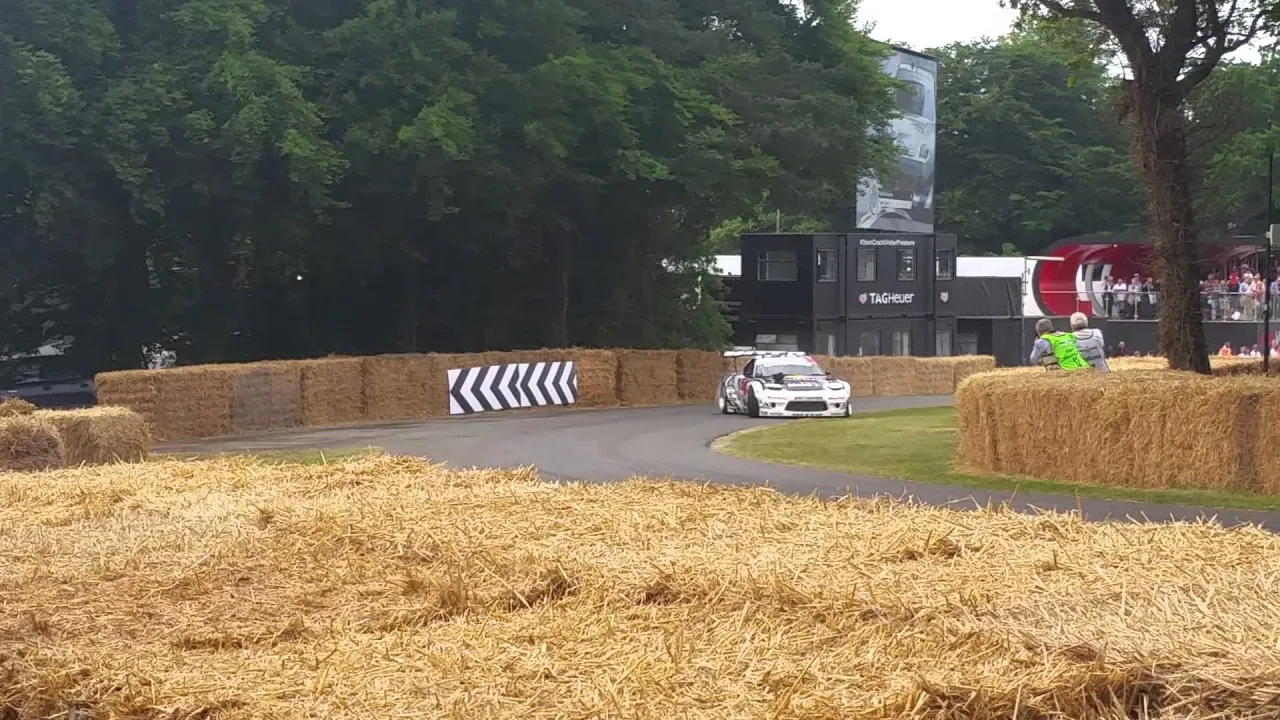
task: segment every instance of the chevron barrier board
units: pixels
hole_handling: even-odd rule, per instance
[[[575,404],[578,391],[577,373],[574,362],[559,362],[515,363],[468,368],[450,369],[448,375],[450,414],[455,415],[533,407]]]

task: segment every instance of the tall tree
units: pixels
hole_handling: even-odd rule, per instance
[[[1163,287],[1159,308],[1159,346],[1173,369],[1210,372],[1200,309],[1197,262],[1195,203],[1188,160],[1186,104],[1191,93],[1206,79],[1225,56],[1274,28],[1269,0],[1001,0],[1032,17],[1086,21],[1106,31],[1124,60],[1128,77],[1122,82],[1120,110],[1132,129],[1132,156],[1146,191],[1157,272]]]

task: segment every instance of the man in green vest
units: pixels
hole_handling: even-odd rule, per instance
[[[1088,370],[1092,367],[1081,355],[1077,348],[1074,334],[1055,331],[1051,319],[1043,318],[1036,323],[1037,338],[1033,346],[1030,359],[1032,364],[1065,370]]]

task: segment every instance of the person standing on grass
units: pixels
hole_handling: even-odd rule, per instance
[[[1109,372],[1109,367],[1106,360],[1106,352],[1102,331],[1088,328],[1088,318],[1084,313],[1076,312],[1070,318],[1070,327],[1075,338],[1076,347],[1080,355],[1096,372]]]
[[[1078,370],[1091,369],[1090,364],[1082,358],[1076,346],[1076,338],[1072,334],[1055,331],[1051,319],[1041,318],[1036,325],[1037,338],[1034,343],[1030,358],[1031,364],[1044,366],[1049,369],[1056,368],[1064,370]]]

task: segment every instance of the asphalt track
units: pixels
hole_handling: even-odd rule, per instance
[[[780,421],[721,415],[713,405],[599,410],[538,410],[420,421],[281,432],[245,437],[158,446],[160,452],[224,452],[347,448],[377,446],[390,453],[425,457],[457,467],[510,467],[534,465],[547,478],[589,482],[607,482],[642,475],[737,485],[767,485],[783,492],[831,497],[851,494],[909,496],[926,503],[972,509],[1008,501],[1017,510],[1081,511],[1087,519],[1188,520],[1214,516],[1225,525],[1252,523],[1280,532],[1280,512],[1221,510],[1045,495],[986,491],[899,481],[885,478],[753,462],[717,453],[709,448],[716,438],[748,427]],[[951,405],[951,396],[855,398],[854,412]]]

